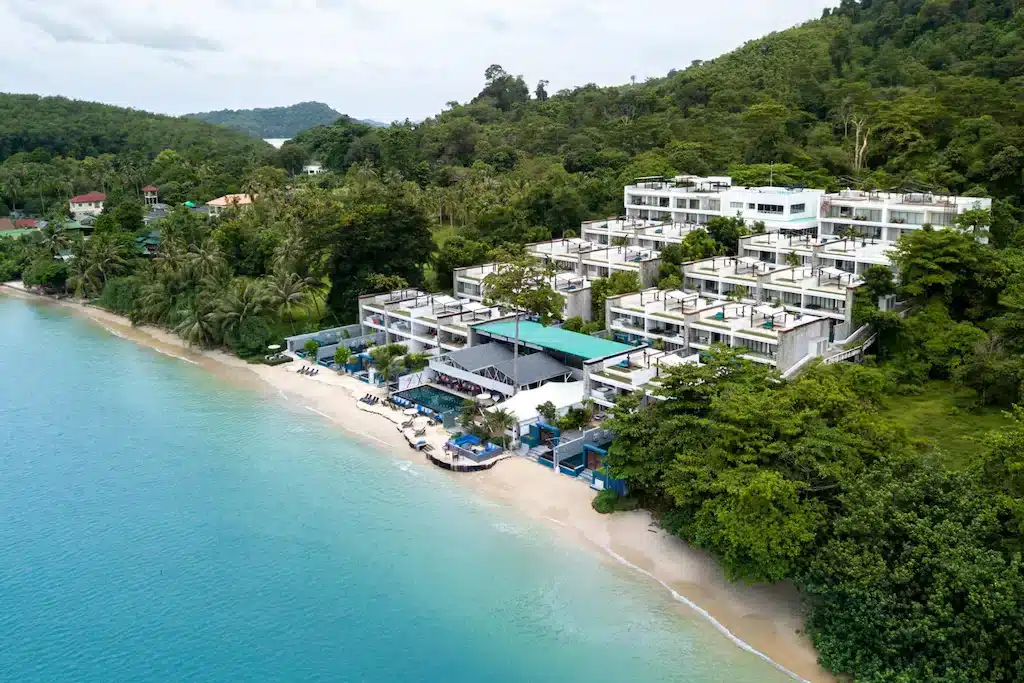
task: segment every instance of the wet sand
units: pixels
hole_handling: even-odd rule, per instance
[[[765,658],[799,678],[816,683],[837,680],[817,664],[817,653],[807,637],[802,634],[801,599],[790,585],[748,585],[728,582],[713,557],[660,530],[646,511],[600,515],[590,507],[594,492],[582,483],[522,458],[509,458],[487,472],[443,474],[485,498],[501,503],[550,526],[565,538],[601,554],[602,559],[639,572],[663,585],[682,611],[697,611],[737,644]],[[248,388],[271,393],[327,419],[359,439],[406,459],[412,452],[396,424],[402,414],[381,408],[369,411],[355,399],[373,390],[366,383],[322,369],[316,378],[297,374],[298,361],[275,367],[249,364],[223,351],[190,349],[172,332],[149,326],[132,327],[128,319],[101,309],[68,300],[59,301],[34,295],[10,284],[0,286],[0,293],[60,305],[101,325],[110,332],[157,351],[203,367],[221,379]],[[444,431],[433,427],[424,438],[439,451],[444,444]],[[416,456],[410,460],[431,468],[427,459]]]

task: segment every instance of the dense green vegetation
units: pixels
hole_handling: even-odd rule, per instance
[[[186,117],[229,128],[258,138],[291,138],[300,132],[316,126],[328,125],[343,116],[326,104],[319,102],[303,102],[291,106],[237,110],[224,110],[187,114]]]
[[[275,152],[269,145],[232,131],[193,120],[156,115],[128,109],[61,98],[0,94],[0,216],[15,208],[30,215],[59,217],[66,212],[69,197],[92,190],[136,196],[143,185],[157,184],[164,200],[174,204],[189,199],[201,202],[239,189],[246,170],[275,160]]]
[[[621,212],[622,186],[641,174],[728,172],[738,184],[764,184],[771,168],[776,183],[827,187],[916,188],[995,196],[989,244],[977,241],[972,226],[990,222],[966,215],[957,230],[918,230],[898,243],[895,280],[887,268],[872,268],[857,295],[855,316],[879,332],[873,365],[818,367],[791,381],[719,349],[703,365],[667,371],[663,401],[643,409],[640,396],[622,398],[608,424],[617,434],[608,465],[678,535],[718,556],[731,577],[752,581],[794,581],[808,596],[808,622],[825,666],[863,682],[1024,680],[1024,584],[1020,556],[1024,514],[1024,415],[1018,407],[1024,382],[1024,233],[1019,232],[1024,183],[1024,13],[1013,0],[845,0],[822,18],[750,43],[727,55],[641,84],[608,88],[590,85],[551,94],[494,65],[479,95],[426,121],[375,128],[347,117],[301,132],[277,153],[244,136],[196,122],[50,98],[0,97],[0,207],[60,215],[68,195],[101,188],[112,197],[88,242],[51,229],[19,239],[0,239],[0,276],[86,297],[141,322],[165,325],[195,344],[222,345],[249,356],[285,333],[354,318],[358,294],[411,284],[449,287],[453,268],[514,256],[523,243],[576,231],[581,220]],[[244,190],[258,197],[251,209],[207,222],[180,208],[161,224],[161,247],[153,258],[141,256],[140,184],[156,183],[170,203]],[[723,218],[666,253],[663,286],[679,286],[672,264],[733,250],[742,226]],[[550,313],[557,301],[522,289],[534,274],[525,265],[501,281],[502,299]],[[604,298],[639,286],[623,274],[594,284],[595,312],[602,316]],[[380,360],[390,374],[420,363],[383,348]],[[332,171],[314,178],[287,178],[312,157]],[[468,411],[467,424],[490,436],[505,431]],[[878,298],[897,292],[909,310],[878,310]],[[599,505],[607,511],[618,505],[608,494]],[[73,259],[54,258],[70,247]]]

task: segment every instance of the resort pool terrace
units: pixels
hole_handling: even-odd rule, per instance
[[[400,397],[430,409],[440,414],[461,410],[464,401],[462,397],[456,395],[428,385],[424,385],[395,393]]]

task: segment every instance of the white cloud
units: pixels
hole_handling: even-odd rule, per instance
[[[386,120],[425,117],[438,112],[449,99],[468,100],[482,87],[484,68],[496,62],[533,84],[543,77],[551,91],[592,82],[604,85],[663,75],[670,69],[686,67],[693,59],[709,59],[760,35],[817,17],[830,0],[789,0],[784,3],[744,0],[719,3],[691,0],[649,0],[640,4],[607,0],[287,0],[60,0],[0,0],[0,25],[5,26],[8,53],[25,56],[0,72],[0,91],[58,94],[171,113],[216,109],[283,105],[317,99],[353,116]]]

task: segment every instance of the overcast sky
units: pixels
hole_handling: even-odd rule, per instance
[[[0,56],[0,91],[62,95],[172,114],[215,109],[278,106],[309,100],[321,101],[357,118],[417,120],[437,113],[450,100],[466,101],[481,89],[484,69],[494,62],[526,78],[532,89],[538,79],[550,80],[549,92],[590,82],[606,85],[626,83],[633,74],[640,80],[687,66],[693,59],[709,59],[763,34],[819,17],[823,8],[837,3],[827,0],[479,0],[41,0],[0,0],[0,21],[5,43]]]

